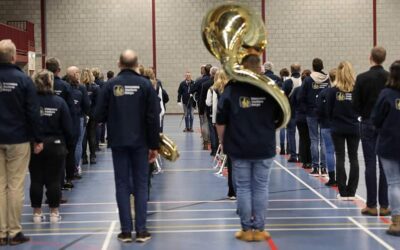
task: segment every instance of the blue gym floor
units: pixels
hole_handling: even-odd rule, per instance
[[[337,192],[322,185],[325,180],[309,176],[307,172],[296,164],[287,163],[285,157],[277,156],[272,170],[270,188],[270,200],[267,221],[267,230],[272,234],[272,240],[258,243],[245,243],[234,239],[234,232],[240,229],[239,219],[235,212],[235,202],[226,199],[227,189],[227,180],[214,175],[215,171],[212,167],[212,159],[207,151],[202,151],[200,133],[184,133],[179,125],[181,116],[167,116],[165,120],[165,131],[179,146],[181,157],[177,162],[171,163],[164,161],[163,172],[153,177],[149,206],[148,227],[153,235],[152,240],[144,244],[133,243],[125,244],[118,241],[116,237],[119,232],[119,226],[114,187],[113,169],[110,150],[103,149],[98,155],[98,161],[96,165],[84,167],[83,179],[75,182],[76,189],[64,192],[64,196],[69,202],[61,207],[62,222],[56,225],[45,222],[39,225],[33,224],[29,199],[29,176],[27,176],[25,205],[23,211],[23,232],[32,237],[31,242],[15,247],[6,247],[2,249],[110,249],[183,250],[214,250],[303,249],[346,249],[357,250],[400,249],[400,239],[385,234],[390,218],[366,217],[359,213],[365,202],[364,166],[361,149],[359,149],[360,179],[357,202],[335,200]],[[195,125],[199,124],[196,116]]]

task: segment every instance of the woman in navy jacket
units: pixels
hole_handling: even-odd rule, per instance
[[[352,65],[348,62],[344,61],[339,64],[337,70],[336,80],[333,88],[329,89],[326,100],[327,114],[330,122],[332,137],[334,144],[336,159],[336,175],[339,192],[338,199],[345,200],[354,200],[359,178],[359,165],[357,156],[357,152],[360,140],[358,116],[352,106],[352,94],[355,82],[355,74]],[[349,178],[347,178],[345,168],[345,146],[346,142],[350,166],[350,173]]]
[[[400,60],[393,62],[390,68],[390,73],[389,80],[385,89],[381,91],[371,116],[373,123],[378,130],[378,138],[376,147],[378,156],[380,156],[382,164],[387,180],[390,204],[392,209],[392,224],[387,231],[388,234],[396,236],[400,236],[400,129],[399,131],[400,123]]]

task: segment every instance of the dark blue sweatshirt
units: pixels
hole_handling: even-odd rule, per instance
[[[11,64],[0,64],[0,144],[16,144],[29,142],[30,140],[34,140],[36,142],[41,142],[39,102],[34,84],[30,78],[15,65]]]
[[[100,88],[97,84],[93,83],[91,83],[86,85],[85,84],[87,92],[90,102],[90,107],[89,116],[90,118],[94,118],[94,112],[96,105],[96,101],[98,94],[98,92]]]
[[[268,77],[272,80],[281,88],[282,88],[282,81],[280,77],[276,75],[275,75],[273,71],[268,70],[263,74]]]
[[[383,158],[393,160],[400,161],[400,94],[400,90],[396,89],[388,88],[384,88],[381,92],[371,114],[371,118],[374,124],[378,130],[378,137],[377,144],[376,148],[377,154]]]
[[[71,87],[67,82],[63,81],[60,77],[56,76],[54,78],[54,91],[56,95],[62,97],[66,103],[70,111],[71,116],[74,121],[76,118],[76,113],[75,108],[74,101],[72,97]]]
[[[301,87],[301,82],[300,73],[293,73],[292,76],[285,81],[284,81],[282,85],[282,89],[287,97],[291,106],[291,112],[292,114],[291,119],[296,119],[295,103],[294,97],[292,92],[293,90]],[[294,82],[295,80],[296,85],[295,87],[293,80]],[[294,79],[294,80],[292,79],[293,77]]]
[[[317,113],[318,121],[322,129],[323,128],[329,128],[331,127],[330,120],[328,113],[327,99],[328,93],[329,95],[330,88],[324,88],[320,93],[317,99]]]
[[[98,122],[106,122],[110,147],[116,147],[127,146],[144,147],[152,149],[159,149],[160,120],[159,116],[160,112],[160,101],[150,81],[142,77],[132,70],[124,69],[114,78],[109,81],[100,92],[95,111],[95,117]]]
[[[295,118],[296,119],[296,123],[299,122],[307,123],[306,122],[306,109],[305,104],[300,101],[301,91],[302,90],[300,86],[299,88],[294,89],[291,98],[289,99],[292,109],[293,109],[292,114]]]
[[[328,89],[326,100],[327,100],[327,115],[331,122],[331,129],[332,133],[344,135],[359,135],[359,127],[358,116],[352,105],[352,92],[341,92],[338,88],[334,87]]]
[[[188,84],[185,79],[184,81],[181,82],[178,89],[178,97],[177,102],[182,102],[184,106],[185,105],[188,105],[190,98],[190,96],[192,92],[195,87],[195,82],[193,81],[188,81]]]
[[[328,75],[327,75],[322,72],[312,72],[310,76],[305,78],[303,83],[302,86],[301,96],[300,98],[306,107],[306,110],[307,116],[312,117],[316,117],[317,115],[316,109],[317,107],[317,99],[320,92],[324,89],[330,86],[329,78]]]
[[[226,126],[223,142],[225,152],[231,157],[241,159],[267,159],[275,156],[276,152],[276,143],[275,138],[276,122],[279,118],[280,110],[279,106],[271,96],[260,89],[247,83],[235,82],[231,82],[226,87],[218,103],[217,124]]]
[[[90,100],[85,86],[80,84],[78,85],[71,85],[71,89],[72,97],[74,101],[76,114],[80,117],[84,117],[84,115],[88,115],[90,110]]]
[[[69,109],[66,104],[64,100],[60,97],[56,95],[50,94],[39,94],[40,110],[41,122],[43,137],[54,137],[59,138],[65,142],[67,146],[72,146],[73,142],[72,125],[72,121]]]

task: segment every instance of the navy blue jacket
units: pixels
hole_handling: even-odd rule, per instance
[[[103,87],[106,82],[102,80],[98,79],[95,79],[95,84],[99,86],[101,89]]]
[[[193,89],[195,88],[195,82],[193,81],[189,81],[189,83],[186,83],[186,80],[185,80],[181,82],[178,89],[178,97],[177,102],[181,102],[185,105],[189,105],[188,104],[191,98],[190,97],[191,94]]]
[[[295,78],[299,79],[301,84],[301,80],[300,75],[299,73],[293,73],[292,76],[285,81],[284,81],[282,85],[282,89],[288,98],[291,108],[291,112],[292,114],[291,119],[296,119],[295,114],[296,116],[295,106],[294,106],[296,102],[294,101],[296,100],[292,100],[294,97],[292,91],[294,86],[293,82],[292,77]],[[300,88],[301,86],[300,84],[299,86],[295,88]]]
[[[195,96],[195,100],[198,102],[199,102],[202,89],[203,84],[209,80],[210,79],[210,75],[205,75],[200,78],[201,79],[196,80],[194,85],[190,92],[192,94]],[[198,114],[203,114],[204,112],[202,109],[202,113],[200,113],[200,109]]]
[[[380,91],[384,88],[388,78],[389,74],[381,65],[370,67],[370,70],[359,75],[357,77],[353,94],[353,104],[354,108],[361,116],[365,120],[369,119],[372,110],[378,98]]]
[[[292,117],[293,115],[296,120],[296,124],[298,122],[300,122],[306,123],[306,109],[305,104],[301,102],[300,98],[302,89],[300,88],[302,87],[297,87],[299,88],[294,89],[291,98],[289,99],[292,109]]]
[[[72,146],[73,142],[72,125],[72,121],[69,109],[65,101],[60,97],[56,95],[50,94],[39,94],[40,110],[42,133],[44,138],[51,137],[56,137],[62,139],[68,146]]]
[[[90,102],[90,107],[89,116],[90,118],[94,118],[94,112],[96,105],[97,95],[98,97],[98,92],[100,88],[97,84],[93,83],[91,83],[86,85],[85,84],[87,92]]]
[[[399,128],[400,120],[400,90],[396,89],[386,88],[381,91],[381,92],[371,114],[371,118],[374,124],[378,130],[378,136],[376,150],[377,150],[377,154],[383,158],[393,160],[400,161],[400,132]]]
[[[204,82],[203,82],[201,91],[200,96],[198,102],[199,110],[199,114],[204,114],[205,112],[209,115],[211,111],[206,105],[207,94],[209,89],[214,83],[214,79],[212,76],[210,79]]]
[[[268,70],[263,74],[273,80],[281,89],[282,87],[282,80],[279,76],[275,75],[273,71]]]
[[[317,99],[317,113],[318,121],[322,129],[323,128],[329,128],[331,127],[328,109],[327,101],[327,97],[329,93],[330,89],[331,88],[324,88],[320,93]]]
[[[36,142],[41,142],[40,121],[39,102],[34,84],[30,78],[15,65],[11,64],[0,64],[0,144],[14,144],[25,143],[33,140]]]
[[[302,87],[301,96],[300,98],[306,107],[306,110],[307,116],[312,117],[316,117],[317,115],[316,108],[317,110],[317,99],[319,94],[323,89],[328,87],[330,86],[329,77],[325,74],[322,72],[312,72],[311,76],[306,77],[303,82]]]
[[[68,106],[70,110],[71,114],[71,116],[74,116],[76,112],[75,111],[74,102],[72,96],[71,90],[71,86],[66,82],[61,79],[60,77],[56,76],[54,78],[54,91],[56,95],[61,97],[64,99]]]
[[[131,69],[124,69],[114,78],[109,81],[105,87],[101,90],[95,111],[95,117],[98,122],[106,122],[110,147],[119,147],[126,146],[143,147],[151,149],[159,149],[160,120],[159,116],[160,112],[160,101],[150,81],[142,77]]]
[[[90,110],[90,100],[85,86],[81,84],[77,85],[71,85],[71,91],[75,106],[75,110],[78,117],[84,117],[84,116],[89,114]]]
[[[359,135],[359,128],[358,115],[354,109],[352,105],[352,92],[341,92],[338,88],[334,87],[328,89],[326,100],[327,100],[327,115],[331,122],[331,129],[332,133],[344,135]]]
[[[275,156],[276,152],[276,144],[275,137],[276,123],[280,114],[280,108],[274,99],[268,94],[256,87],[245,83],[235,82],[231,81],[226,87],[220,98],[218,103],[217,124],[226,126],[223,142],[225,152],[231,157],[241,159],[267,159]]]

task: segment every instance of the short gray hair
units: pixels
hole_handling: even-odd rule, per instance
[[[272,71],[273,67],[273,63],[269,61],[267,61],[264,65],[265,71],[269,70]]]
[[[219,69],[218,67],[213,66],[210,70],[210,75],[213,76],[216,74]]]
[[[12,40],[8,39],[5,39],[0,41],[0,63],[11,63],[13,59],[16,55],[16,47]]]

